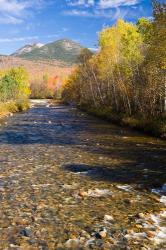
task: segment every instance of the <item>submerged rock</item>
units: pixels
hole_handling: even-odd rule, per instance
[[[31,230],[29,228],[25,228],[20,230],[20,235],[26,237],[30,237],[32,234]]]
[[[101,229],[103,230],[99,231],[99,236],[100,234],[101,238],[105,238],[107,235],[107,230],[105,229]]]
[[[67,242],[65,243],[65,247],[71,249],[77,249],[78,248],[80,243],[78,239],[71,239],[67,240]]]
[[[131,192],[133,188],[129,185],[117,185],[118,188],[127,192]]]
[[[79,196],[83,197],[87,197],[88,196],[88,192],[82,191],[80,189],[79,194]]]
[[[110,223],[114,222],[114,220],[113,216],[109,215],[105,215],[104,218],[104,222],[109,222]]]
[[[108,189],[99,189],[97,188],[93,190],[88,190],[87,195],[90,197],[102,197],[107,196],[111,196],[114,194]]]

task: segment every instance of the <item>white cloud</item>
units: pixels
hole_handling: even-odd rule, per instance
[[[44,5],[44,0],[22,0],[24,1],[16,0],[0,0],[0,23],[7,24],[17,24],[23,22],[23,20],[27,17],[30,10],[34,9],[39,8]]]
[[[84,17],[97,18],[109,18],[111,20],[116,20],[120,18],[124,18],[128,13],[128,10],[123,10],[119,8],[114,9],[113,11],[113,9],[105,11],[106,10],[95,9],[92,11],[86,10],[82,10],[74,9],[67,11],[63,12],[64,15]]]
[[[1,15],[0,18],[0,24],[18,24],[22,23],[22,20],[19,18],[14,17],[9,15]]]
[[[73,10],[65,11],[62,13],[65,15],[72,16],[76,16],[89,17],[93,17],[94,15],[95,14],[88,12],[90,11],[83,10],[71,9]]]
[[[76,1],[67,1],[67,4],[71,6],[76,6],[85,5],[85,1],[83,0],[80,0]]]
[[[67,4],[71,6],[82,6],[87,7],[95,5],[95,0],[77,0],[73,1],[75,0],[70,1],[72,0],[67,0]]]
[[[141,1],[139,0],[100,0],[99,5],[97,5],[101,8],[105,9],[110,8],[114,8],[124,6],[131,6],[135,5]]]
[[[78,6],[87,7],[94,6],[103,9],[111,8],[115,8],[123,6],[131,6],[135,5],[141,1],[142,0],[97,0],[99,1],[91,0],[66,0],[68,5],[73,6]]]
[[[143,0],[97,0],[99,1],[91,0],[66,0],[68,5],[75,7],[70,9],[63,12],[63,14],[71,16],[93,17],[99,18],[100,17],[105,18],[109,18],[112,20],[116,20],[119,18],[123,18],[127,15],[131,13],[129,8],[120,8],[124,6],[133,7],[137,4],[141,2]]]
[[[19,2],[16,0],[0,0],[0,12],[2,12],[18,15],[24,10],[25,10],[27,6],[27,2]]]

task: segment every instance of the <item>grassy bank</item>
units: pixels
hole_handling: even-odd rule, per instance
[[[117,125],[129,127],[138,131],[143,132],[147,134],[166,139],[166,116],[159,119],[159,118],[154,119],[150,118],[136,117],[133,116],[131,117],[125,114],[118,114],[114,113],[108,108],[97,108],[91,107],[93,108],[88,108],[85,106],[81,107],[79,106],[80,109],[87,112],[87,113],[105,120],[110,121]]]
[[[0,118],[3,118],[11,114],[12,113],[24,111],[28,109],[29,107],[29,103],[28,99],[26,100],[20,100],[14,101],[10,101],[3,103],[5,102],[0,102]]]

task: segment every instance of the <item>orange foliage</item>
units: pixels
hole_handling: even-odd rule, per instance
[[[47,85],[50,90],[55,90],[56,86],[58,82],[58,76],[51,76],[48,78]]]

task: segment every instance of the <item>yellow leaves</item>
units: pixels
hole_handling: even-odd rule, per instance
[[[143,59],[142,49],[141,49],[143,42],[142,34],[139,33],[136,25],[130,23],[124,22],[126,21],[120,19],[114,26],[106,28],[101,31],[99,35],[99,43],[101,47],[100,51],[93,60],[94,61],[97,57],[98,62],[96,64],[99,69],[99,73],[101,77],[105,78],[112,77],[113,72],[117,69],[121,71],[126,77],[131,76],[137,65],[141,63]]]
[[[12,68],[12,69],[8,71],[8,73],[12,79],[13,79],[17,82],[18,86],[19,94],[21,96],[25,96],[25,97],[29,96],[31,92],[29,86],[29,79],[28,74],[24,68],[22,67],[18,67],[16,68]]]
[[[5,71],[2,71],[1,69],[0,74],[0,79],[5,75]]]
[[[122,20],[118,20],[114,26],[105,28],[99,33],[99,39],[100,51],[88,59],[84,57],[82,62],[69,78],[65,87],[66,94],[69,99],[85,105],[98,107],[97,106],[109,105],[116,112],[124,112],[131,115],[132,113],[148,113],[153,116],[163,113],[164,107],[163,105],[165,96],[164,74],[166,69],[166,40],[163,39],[166,29],[163,23],[163,16],[161,21],[161,19],[156,20],[152,23],[145,19],[140,19],[137,24],[128,23]]]
[[[1,73],[0,91],[1,89],[0,98],[3,101],[12,100],[21,98],[22,99],[27,98],[30,94],[30,90],[29,86],[28,75],[26,71],[23,67],[19,67],[17,68],[13,68],[9,70],[2,72]]]
[[[138,28],[134,25],[130,23],[127,23],[122,20],[118,20],[117,24],[115,26],[102,30],[99,36],[99,41],[101,48],[101,52],[102,58],[107,60],[107,63],[114,64],[124,61],[124,63],[129,64],[129,66],[134,63],[138,64],[142,61],[143,57],[141,50],[141,46],[143,42],[143,40],[142,35],[138,32]],[[109,57],[109,61],[108,63],[108,59]]]

